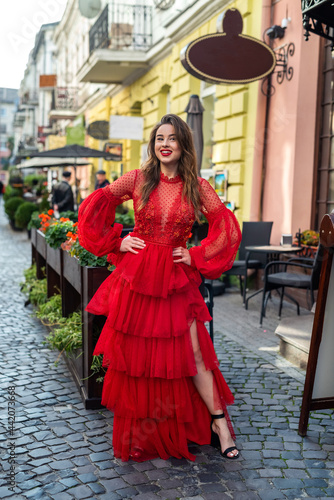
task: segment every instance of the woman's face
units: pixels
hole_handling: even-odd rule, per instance
[[[166,166],[170,166],[178,162],[181,156],[181,149],[176,137],[174,127],[170,124],[164,124],[159,127],[156,134],[155,143],[155,153],[159,161]]]

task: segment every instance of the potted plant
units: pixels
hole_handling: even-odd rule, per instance
[[[99,287],[114,268],[109,266],[106,257],[96,257],[81,246],[78,240],[76,224],[68,233],[66,242],[62,244],[63,252],[63,274],[62,289],[63,315],[71,314],[73,308],[80,302],[82,314],[82,373],[81,384],[77,383],[80,379],[77,366],[71,360],[67,360],[68,365],[76,381],[86,408],[97,408],[101,407],[102,384],[98,380],[103,372],[93,355],[94,348],[105,321],[105,317],[98,317],[86,311],[86,307]]]
[[[102,385],[98,381],[103,373],[100,363],[93,355],[94,348],[106,318],[93,316],[85,310],[87,305],[103,281],[109,276],[112,269],[108,264],[106,257],[96,257],[81,246],[78,240],[77,231],[77,224],[64,217],[55,221],[51,210],[46,214],[33,215],[31,225],[40,225],[40,229],[35,228],[32,237],[32,249],[35,244],[36,261],[44,255],[38,240],[42,237],[46,247],[45,254],[47,281],[47,295],[51,302],[54,298],[50,297],[61,290],[61,315],[65,320],[80,312],[81,322],[81,345],[77,346],[74,355],[64,357],[77,385],[86,408],[99,408],[101,404],[101,397]],[[58,336],[63,336],[66,328],[57,333],[56,342],[60,341]]]
[[[294,243],[302,247],[301,254],[305,257],[314,258],[319,244],[319,233],[313,230],[305,230],[305,231],[297,233],[297,238]]]

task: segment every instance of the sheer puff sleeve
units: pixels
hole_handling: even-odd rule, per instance
[[[202,207],[202,211],[209,223],[209,229],[208,236],[202,241],[200,246],[193,247],[189,250],[191,257],[191,265],[201,272],[205,278],[212,279],[216,279],[220,277],[223,272],[228,270],[232,267],[241,239],[241,233],[239,225],[233,213],[225,207],[212,187],[206,180],[200,178],[201,190],[200,188]]]
[[[95,255],[100,256],[111,254],[108,260],[114,260],[112,257],[117,255],[119,251],[122,239],[120,237],[123,226],[115,222],[114,224],[116,207],[122,203],[132,198],[137,174],[137,169],[126,174],[109,185],[104,188],[96,190],[83,201],[79,208],[78,231],[79,242],[84,248]]]

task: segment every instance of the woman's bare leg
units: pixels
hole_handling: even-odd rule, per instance
[[[212,371],[207,371],[201,353],[197,332],[196,320],[194,320],[190,328],[191,338],[194,354],[197,370],[197,374],[193,378],[194,383],[198,391],[209,411],[213,415],[220,415],[223,411],[222,407],[217,407],[217,398],[214,397],[214,379]],[[235,445],[228,428],[226,418],[214,420],[212,427],[213,427],[213,431],[217,433],[219,437],[222,451],[223,451],[230,447]],[[238,450],[234,450],[227,455],[231,457],[238,454]]]

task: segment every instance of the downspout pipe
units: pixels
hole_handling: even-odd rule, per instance
[[[268,77],[267,88],[267,92],[265,110],[265,119],[263,137],[262,165],[261,178],[260,206],[259,217],[260,222],[263,220],[264,202],[265,182],[266,180],[267,162],[267,152],[269,125],[270,110],[271,96],[272,95],[271,91],[272,73]],[[270,22],[269,26],[273,25],[274,10],[274,6],[272,2],[270,9]],[[269,45],[272,49],[273,44],[272,40],[270,40]]]

